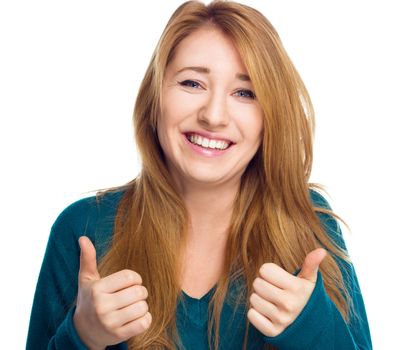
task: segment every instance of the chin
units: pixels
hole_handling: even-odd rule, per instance
[[[217,174],[213,175],[212,173],[201,173],[197,174],[191,173],[190,172],[189,177],[192,181],[198,182],[204,184],[214,184],[225,181],[225,174]]]

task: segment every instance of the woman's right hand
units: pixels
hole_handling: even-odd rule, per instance
[[[141,276],[132,270],[122,270],[101,279],[98,273],[95,248],[89,238],[82,236],[79,240],[81,251],[78,281],[78,294],[76,308],[73,319],[76,330],[79,336],[89,349],[94,350],[104,349],[108,346],[120,343],[147,330],[151,323],[152,317],[148,310],[146,299],[148,295],[147,289],[143,286]]]

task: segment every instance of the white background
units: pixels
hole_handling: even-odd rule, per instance
[[[1,278],[1,302],[2,348],[24,349],[33,294],[50,227],[60,211],[73,201],[87,195],[87,191],[122,184],[135,177],[139,169],[132,131],[131,117],[137,90],[157,41],[170,15],[182,1],[77,1],[25,1],[12,0],[0,2],[0,73],[1,225],[2,229]],[[351,226],[352,233],[345,236],[358,273],[368,313],[375,349],[399,349],[402,345],[405,306],[404,293],[401,288],[406,228],[404,223],[405,173],[405,83],[406,79],[404,34],[406,30],[402,1],[243,1],[264,13],[276,27],[286,48],[307,86],[315,106],[317,121],[314,168],[312,180],[327,185],[332,206]]]

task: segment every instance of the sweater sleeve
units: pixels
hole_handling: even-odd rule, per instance
[[[59,216],[52,227],[40,272],[35,292],[31,314],[26,346],[27,350],[47,349],[52,350],[86,350],[87,348],[78,335],[73,323],[73,318],[78,287],[77,281],[79,268],[80,250],[78,240],[80,236],[86,235],[96,244],[96,249],[100,245],[97,241],[96,228],[97,218],[99,211],[95,206],[93,200],[87,198],[74,203],[65,209]],[[123,343],[107,349],[125,349],[128,347]]]
[[[74,302],[77,294],[77,274],[79,267],[79,248],[76,236],[72,226],[72,220],[76,210],[75,206],[70,206],[61,213],[52,227],[40,272],[34,297],[26,348],[31,349],[60,349],[85,350],[86,346],[80,341],[73,325]]]
[[[357,278],[353,265],[339,259],[338,263],[342,272],[345,284],[349,292],[352,304],[348,323],[343,317],[324,289],[322,274],[319,271],[315,288],[307,304],[294,322],[279,335],[275,337],[264,337],[265,342],[274,345],[280,350],[371,350],[372,346],[366,311]],[[339,246],[346,250],[342,234],[337,220],[331,216],[323,213],[318,213],[321,221],[328,234],[337,242]],[[330,209],[328,202],[317,192],[312,191],[311,196],[315,206]]]

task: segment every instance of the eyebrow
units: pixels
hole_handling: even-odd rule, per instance
[[[208,74],[210,73],[210,69],[206,67],[198,66],[187,66],[189,67],[185,67],[179,70],[176,74],[178,74],[186,70],[191,70],[200,73]],[[251,81],[250,77],[248,75],[241,73],[236,73],[236,78],[243,81]]]

